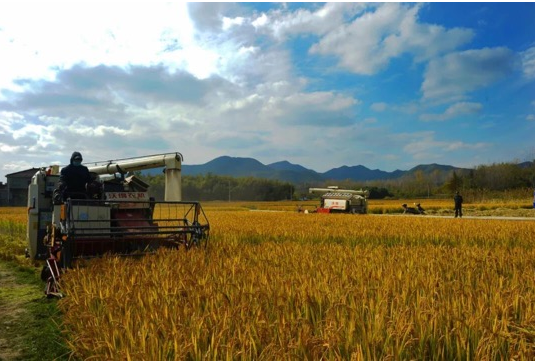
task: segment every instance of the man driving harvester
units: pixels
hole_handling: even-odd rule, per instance
[[[70,197],[72,198],[83,199],[87,198],[87,192],[86,185],[92,183],[92,177],[87,167],[82,164],[83,159],[80,152],[74,151],[71,157],[69,165],[61,169],[59,184],[59,196],[60,194],[63,201]]]

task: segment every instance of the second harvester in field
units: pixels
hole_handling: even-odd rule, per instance
[[[340,189],[336,186],[330,186],[327,188],[310,188],[309,193],[322,193],[320,207],[316,209],[316,212],[321,213],[340,213],[363,214],[367,214],[368,202],[367,198],[369,194],[369,190],[346,190]]]

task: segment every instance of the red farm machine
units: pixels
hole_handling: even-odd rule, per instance
[[[40,277],[46,282],[45,295],[50,296],[61,296],[58,282],[62,271],[72,266],[73,261],[99,256],[108,253],[123,255],[142,255],[152,252],[161,247],[176,248],[198,246],[206,246],[209,234],[209,223],[199,202],[181,201],[181,168],[182,156],[179,152],[155,155],[86,164],[94,180],[87,188],[87,194],[60,200],[56,196],[60,176],[58,165],[40,169],[32,178],[28,191],[27,257],[38,260],[47,260]],[[163,167],[165,175],[165,201],[157,201],[149,197],[147,184],[134,175],[127,176],[130,172]]]
[[[362,214],[367,214],[368,203],[367,199],[369,194],[369,190],[346,190],[340,189],[336,186],[330,186],[327,188],[310,188],[308,193],[321,193],[321,204],[315,211],[318,213],[339,213]]]

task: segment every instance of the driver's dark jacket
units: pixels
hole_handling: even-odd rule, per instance
[[[91,182],[92,180],[90,173],[87,167],[82,165],[78,166],[73,165],[72,163],[62,169],[60,174],[59,185],[64,199],[70,196],[77,196],[73,194],[86,194],[86,184]]]

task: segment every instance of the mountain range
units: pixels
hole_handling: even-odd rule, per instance
[[[284,161],[277,162],[266,165],[253,158],[222,156],[200,165],[182,165],[182,174],[186,176],[191,176],[211,173],[215,175],[221,175],[237,177],[253,177],[271,179],[290,182],[295,184],[302,183],[313,183],[324,182],[328,180],[350,180],[357,181],[390,180],[399,178],[420,171],[425,174],[429,174],[435,171],[442,173],[448,173],[453,170],[466,170],[454,166],[434,164],[419,165],[407,171],[397,170],[390,172],[374,169],[373,170],[361,165],[351,166],[343,166],[329,170],[323,173],[317,172],[299,165]]]

